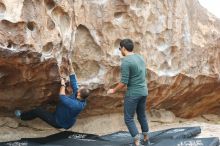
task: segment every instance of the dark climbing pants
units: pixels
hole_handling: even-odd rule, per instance
[[[37,108],[36,108],[32,110],[25,112],[24,111],[21,115],[21,120],[32,120],[36,118],[40,118],[41,119],[47,123],[55,128],[62,128],[57,124],[56,119],[54,113],[49,112],[40,107],[39,107]]]
[[[146,96],[142,96],[140,97],[125,97],[124,108],[124,117],[125,123],[130,133],[133,138],[137,139],[139,134],[138,130],[134,121],[134,117],[136,111],[137,114],[137,118],[141,126],[142,132],[144,134],[148,132],[149,128],[148,126],[146,114],[145,115],[146,109]]]

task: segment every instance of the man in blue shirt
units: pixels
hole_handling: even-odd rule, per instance
[[[59,103],[56,107],[56,111],[52,113],[47,111],[40,107],[37,108],[27,112],[22,112],[19,110],[15,110],[15,115],[22,120],[31,120],[38,117],[49,124],[50,125],[56,128],[61,128],[68,129],[72,127],[75,123],[77,117],[81,111],[85,108],[86,104],[86,99],[89,95],[90,94],[89,89],[88,89],[84,87],[79,88],[78,85],[76,76],[73,68],[71,64],[70,67],[71,66],[70,71],[71,69],[70,80],[70,84],[68,85],[66,84],[64,79],[62,77],[61,80],[61,85],[59,95]],[[73,93],[69,95],[66,95],[66,91]]]

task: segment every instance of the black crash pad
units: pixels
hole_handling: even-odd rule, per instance
[[[24,138],[20,140],[16,141],[6,142],[0,143],[0,146],[40,146],[38,145],[47,146],[129,146],[133,141],[132,137],[131,137],[129,132],[121,131],[106,135],[102,136],[100,136],[92,134],[80,133],[68,131],[64,131],[59,133],[45,137],[37,138]],[[185,138],[191,138],[195,136],[201,132],[201,131],[200,127],[185,127],[181,128],[173,128],[160,131],[152,132],[149,133],[150,140],[152,144],[152,146],[184,146],[218,146],[219,139],[217,138],[194,139],[187,139]],[[206,145],[186,145],[189,140],[191,140],[191,144],[193,142],[198,144],[202,142],[202,143]],[[181,145],[174,145],[176,144],[183,144]]]
[[[52,146],[58,145],[69,146],[124,146],[123,144],[119,144],[114,142],[109,141],[105,141],[97,139],[79,139],[67,138],[69,139],[65,139],[49,143],[46,145],[50,144]]]
[[[42,146],[129,146],[129,144],[118,144],[111,142],[95,140],[85,139],[67,139],[63,140],[60,140],[53,143],[47,144],[42,144],[24,141],[10,142],[9,142],[6,144],[1,146],[37,146],[41,145]],[[151,145],[149,146],[219,146],[219,139],[214,137],[210,138],[200,138],[182,139],[164,139],[158,142]],[[148,146],[147,144],[146,146]]]
[[[94,139],[95,140],[91,139],[75,139],[68,138],[64,139],[47,143],[48,144],[34,143],[36,142],[26,141],[22,140],[9,142],[1,143],[0,142],[0,146],[123,146],[125,145],[120,145],[116,143],[108,141],[102,141]]]
[[[129,132],[125,131],[119,131],[111,134],[109,134],[102,136],[99,137],[103,140],[110,141],[120,144],[128,144],[133,142],[133,138],[131,136]]]
[[[22,138],[21,140],[8,142],[0,143],[0,146],[33,146],[37,146],[41,145],[48,146],[63,146],[64,144],[49,144],[52,143],[56,143],[56,141],[63,141],[63,143],[65,143],[65,140],[70,139],[98,139],[99,137],[98,135],[82,133],[75,132],[69,131],[63,131],[58,133],[44,137],[34,138]]]
[[[199,127],[183,127],[179,128],[173,128],[160,131],[150,132],[149,134],[149,138],[151,143],[157,142],[163,139],[169,139],[186,138],[190,138],[195,136],[201,133],[201,128]],[[99,137],[104,140],[111,141],[115,142],[119,144],[128,144],[133,142],[133,141],[132,137],[131,137],[129,132],[121,131]]]
[[[35,138],[22,138],[21,141],[28,141],[30,142],[44,144],[49,143],[60,140],[69,139],[69,138],[74,139],[97,139],[100,137],[97,135],[93,134],[81,133],[69,131],[64,131],[51,135],[45,137]]]
[[[219,138],[215,137],[211,137],[213,138],[199,138],[183,139],[164,139],[157,143],[152,145],[153,146],[219,146]]]
[[[160,131],[158,131],[150,133],[149,138],[150,136],[150,141],[152,142],[156,142],[163,139],[177,139],[181,138],[181,139],[185,138],[189,138],[194,137],[201,133],[201,128],[199,127],[182,127],[178,128],[173,128]]]

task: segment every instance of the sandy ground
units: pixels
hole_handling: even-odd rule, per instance
[[[186,119],[176,118],[172,113],[168,112],[163,113],[158,116],[148,116],[150,131],[155,131],[164,129],[177,127],[194,126],[201,126],[202,132],[198,137],[220,137],[220,117],[215,115],[206,115],[188,120]],[[6,141],[10,141],[15,140],[22,138],[35,137],[40,137],[45,136],[56,133],[64,129],[55,129],[38,119],[30,121],[22,121],[18,119],[5,117],[0,117],[0,142]],[[118,131],[122,130],[127,131],[123,118],[123,114],[111,114],[107,115],[104,115],[85,118],[78,119],[76,124],[69,130],[71,131],[87,133],[91,133],[100,135],[107,134]],[[140,130],[140,127],[138,123],[137,125]]]

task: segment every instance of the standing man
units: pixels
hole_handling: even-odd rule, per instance
[[[138,130],[134,121],[134,116],[135,112],[137,113],[137,117],[140,124],[141,125],[142,133],[144,136],[144,143],[148,141],[148,137],[147,132],[148,134],[149,129],[145,113],[146,107],[146,98],[148,94],[148,91],[146,81],[146,67],[145,63],[144,58],[140,55],[133,53],[134,44],[133,44],[132,40],[128,39],[125,39],[120,42],[120,47],[119,49],[124,57],[122,61],[121,68],[121,80],[115,88],[111,89],[108,90],[107,94],[112,94],[116,92],[126,86],[127,86],[127,89],[126,94],[124,100],[124,117],[125,123],[131,135],[134,139],[134,142],[136,146],[140,146],[140,136]]]
[[[70,69],[71,73],[69,77],[70,79],[70,83],[65,83],[65,79],[61,78],[61,82],[59,96],[59,103],[56,107],[56,111],[52,113],[47,111],[40,107],[34,109],[30,111],[24,112],[19,111],[21,110],[15,110],[15,115],[22,120],[31,120],[38,117],[39,118],[46,122],[55,128],[61,128],[68,129],[72,127],[75,123],[77,118],[81,111],[85,108],[86,104],[86,100],[90,93],[89,89],[88,89],[84,87],[78,88],[78,85],[76,76],[73,68],[71,64],[70,65]]]

